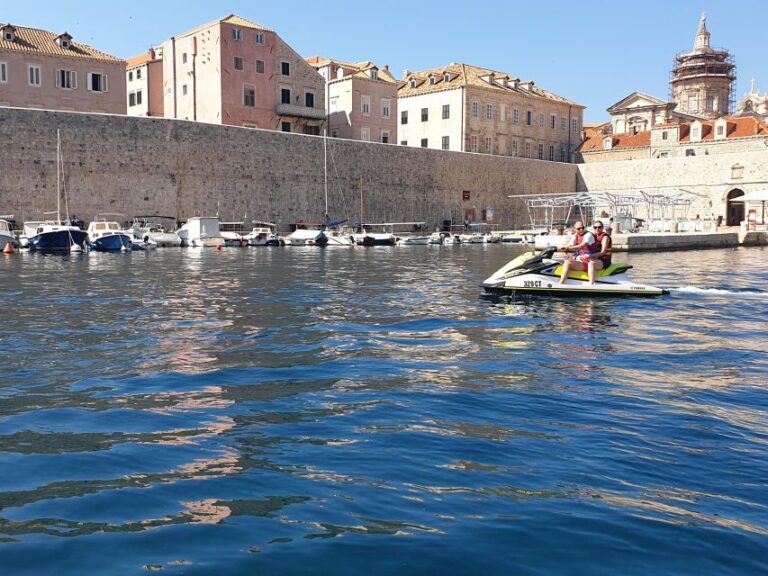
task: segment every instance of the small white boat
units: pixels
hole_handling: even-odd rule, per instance
[[[430,243],[431,235],[409,235],[398,237],[398,244],[407,245],[426,245]]]
[[[182,246],[197,247],[216,247],[224,245],[224,239],[219,228],[219,219],[216,217],[192,217],[179,229],[178,234]]]
[[[93,250],[98,251],[126,251],[132,249],[132,234],[122,228],[118,221],[108,219],[108,215],[97,215],[87,228],[88,240],[89,247]]]
[[[4,249],[7,244],[11,243],[11,244],[15,243],[15,238],[9,221],[4,219],[0,219],[0,252]]]
[[[219,225],[220,231],[226,246],[244,246],[248,244],[248,242],[245,237],[248,234],[245,228],[244,222],[220,222]]]
[[[246,243],[250,246],[281,246],[285,245],[285,241],[275,232],[276,224],[269,222],[252,221],[253,227],[250,233],[244,236]]]
[[[151,216],[135,216],[132,229],[134,244],[149,247],[179,247],[181,244],[181,239],[174,230],[176,226],[176,218],[169,216],[165,216],[153,215]]]
[[[289,234],[285,240],[286,245],[293,246],[324,246],[328,244],[328,237],[322,228],[322,225],[303,222],[296,223],[294,231]]]

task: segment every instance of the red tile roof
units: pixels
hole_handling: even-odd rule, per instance
[[[98,60],[108,62],[122,62],[122,59],[115,57],[73,40],[69,48],[63,48],[55,41],[62,35],[43,30],[18,26],[14,26],[16,39],[12,42],[0,37],[0,52],[5,50],[24,53],[37,53],[62,57]]]
[[[605,135],[597,133],[590,136],[583,142],[579,148],[579,152],[594,152],[604,150],[604,142],[606,138],[610,138],[612,144],[610,150],[650,147],[650,131],[643,131],[635,134],[609,134]]]

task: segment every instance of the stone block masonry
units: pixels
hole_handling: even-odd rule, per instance
[[[175,120],[4,108],[0,108],[0,213],[14,214],[18,222],[42,218],[43,212],[56,209],[56,131],[60,129],[69,212],[87,221],[99,213],[170,215],[182,220],[191,216],[219,214],[221,220],[269,220],[278,223],[283,231],[298,220],[321,221],[325,212],[323,138]],[[430,229],[448,219],[480,221],[486,215],[503,228],[527,227],[528,216],[524,201],[507,196],[536,193],[568,193],[576,190],[577,165],[479,154],[441,151],[328,138],[328,212],[333,219],[349,218],[352,223],[360,220],[361,182],[364,220],[371,222],[426,221]]]

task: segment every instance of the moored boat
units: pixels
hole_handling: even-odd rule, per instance
[[[181,240],[181,246],[198,247],[216,247],[224,245],[224,239],[219,228],[219,219],[216,217],[191,217],[187,221],[178,231],[178,235]]]
[[[130,233],[122,228],[117,220],[108,220],[108,215],[97,215],[89,225],[87,230],[88,238],[88,243],[91,249],[97,251],[125,251],[132,249],[132,238]]]

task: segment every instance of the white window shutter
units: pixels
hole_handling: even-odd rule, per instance
[[[71,77],[72,89],[77,89],[77,73],[76,71],[72,71],[71,73]]]
[[[102,74],[103,84],[103,86],[102,87],[104,92],[107,92],[108,90],[108,79],[107,74]]]
[[[60,88],[61,86],[62,88],[61,78],[62,74],[60,69],[57,69],[55,72],[56,83],[56,87]],[[30,69],[30,73],[32,74],[32,69]]]
[[[92,91],[92,73],[88,72],[87,75],[87,89],[88,91]]]

